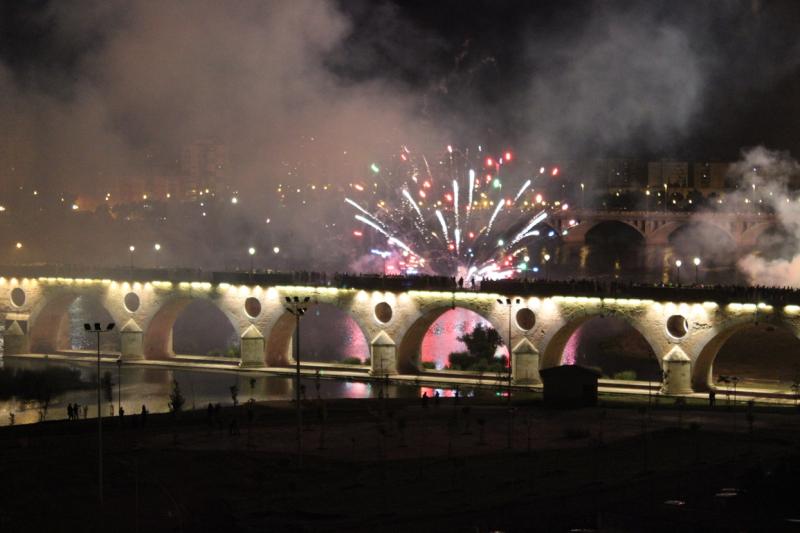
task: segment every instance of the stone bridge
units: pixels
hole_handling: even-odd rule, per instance
[[[679,229],[690,224],[700,224],[709,225],[721,230],[730,237],[732,243],[741,248],[747,248],[755,246],[760,236],[769,230],[776,228],[778,223],[775,215],[750,213],[714,212],[669,212],[647,211],[604,211],[573,209],[551,215],[547,222],[561,234],[564,242],[579,244],[585,243],[587,233],[600,224],[606,222],[621,222],[633,228],[641,235],[647,245],[665,245],[669,243],[670,236]]]
[[[567,340],[582,324],[595,317],[614,316],[630,324],[646,339],[664,372],[663,391],[671,395],[712,389],[711,372],[715,357],[726,340],[741,329],[759,322],[790,330],[796,337],[800,332],[800,306],[756,301],[672,300],[669,295],[686,296],[686,289],[659,289],[658,298],[560,295],[530,287],[516,295],[510,291],[424,290],[262,283],[245,274],[176,277],[148,280],[140,275],[99,277],[75,277],[14,275],[12,269],[0,269],[0,309],[5,319],[4,345],[6,354],[53,353],[63,350],[58,337],[71,303],[80,296],[101,303],[121,330],[118,351],[123,361],[173,358],[172,328],[181,311],[194,300],[206,300],[216,306],[239,334],[241,345],[240,367],[255,368],[291,365],[294,318],[284,307],[285,297],[311,297],[311,304],[329,304],[351,315],[370,344],[372,375],[411,374],[421,372],[419,357],[423,337],[433,322],[447,310],[457,307],[472,310],[487,320],[504,336],[511,335],[513,381],[519,384],[539,383],[539,369],[560,365]],[[706,292],[699,295],[704,298],[714,293]]]

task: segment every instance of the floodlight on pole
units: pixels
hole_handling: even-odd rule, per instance
[[[510,449],[512,445],[512,429],[511,425],[512,421],[511,403],[513,374],[512,373],[512,307],[515,303],[520,305],[521,301],[519,298],[515,299],[507,297],[503,299],[499,298],[496,300],[498,304],[507,306],[508,318],[508,335],[507,339],[508,359],[507,391],[508,419],[508,439],[507,445]]]
[[[303,462],[302,454],[303,450],[302,439],[302,420],[301,397],[301,384],[300,361],[301,357],[300,346],[300,318],[306,313],[311,296],[305,296],[302,300],[296,295],[292,297],[285,296],[286,305],[284,309],[295,317],[295,330],[296,334],[295,351],[296,380],[295,382],[297,425],[296,435],[297,443],[298,463],[301,467]]]
[[[682,265],[682,261],[678,258],[675,262],[676,267],[677,271],[677,285],[680,285],[680,270]]]
[[[101,392],[100,367],[101,349],[100,339],[102,333],[106,333],[111,331],[115,328],[115,323],[107,323],[106,329],[102,328],[100,323],[84,323],[84,330],[88,333],[96,335],[97,341],[97,361],[96,365],[97,371],[97,408],[98,430],[98,491],[99,501],[102,506],[103,502],[103,452],[102,429]]]

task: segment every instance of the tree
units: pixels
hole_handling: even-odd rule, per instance
[[[171,412],[176,413],[180,412],[185,404],[185,399],[180,389],[178,381],[174,378],[172,384],[172,389],[170,393],[170,400],[168,405]]]
[[[229,389],[232,400],[234,407],[238,407],[238,396],[239,390],[238,386],[234,384],[234,385],[230,386]]]
[[[477,324],[471,333],[465,334],[457,339],[466,345],[468,352],[479,360],[490,361],[494,358],[497,348],[505,343],[498,332],[493,327],[486,327],[482,324]]]

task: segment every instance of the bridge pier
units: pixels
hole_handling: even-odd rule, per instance
[[[691,360],[687,354],[678,346],[674,346],[663,359],[662,365],[664,376],[661,390],[662,394],[671,395],[680,395],[689,394],[693,392],[691,380]]]
[[[371,359],[371,367],[370,374],[376,376],[394,375],[397,374],[397,349],[396,344],[386,332],[382,330],[376,336],[370,343]]]
[[[241,336],[241,358],[240,367],[253,368],[265,366],[265,340],[263,335],[254,325],[250,325]]]
[[[4,344],[4,353],[8,355],[14,355],[30,353],[30,335],[24,331],[18,321],[14,320],[11,324],[5,331],[3,336]]]
[[[139,325],[131,318],[121,329],[120,336],[121,350],[121,359],[124,361],[135,361],[144,359],[144,346],[143,331]]]
[[[541,384],[541,379],[539,373],[539,352],[527,338],[523,338],[512,350],[512,384]]]

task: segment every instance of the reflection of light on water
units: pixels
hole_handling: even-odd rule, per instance
[[[439,397],[455,397],[455,389],[445,389],[429,387],[420,387],[420,397],[426,392],[428,397],[433,398],[438,391]],[[459,397],[470,397],[474,396],[474,391],[470,389],[466,394],[462,391],[459,392]]]
[[[451,353],[466,351],[466,345],[457,338],[472,331],[476,325],[481,324],[486,327],[492,327],[491,323],[484,319],[480,315],[466,309],[458,308],[446,311],[431,325],[423,339],[421,349],[421,361],[435,363],[437,369],[445,368],[448,364],[448,358]],[[507,353],[503,347],[502,352]]]
[[[371,388],[370,384],[361,382],[344,382],[344,392],[343,397],[348,398],[360,398],[369,397],[370,395]]]
[[[578,357],[578,348],[580,344],[582,335],[581,334],[581,328],[577,329],[568,340],[564,348],[562,360],[561,364],[568,365],[575,365]]]

